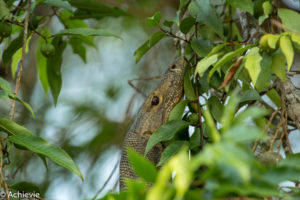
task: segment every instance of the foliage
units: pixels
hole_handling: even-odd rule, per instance
[[[287,128],[287,114],[284,95],[280,94],[274,85],[278,81],[285,82],[293,64],[295,55],[300,49],[300,29],[299,24],[300,14],[291,10],[274,6],[271,0],[191,0],[180,0],[179,8],[176,17],[170,20],[163,20],[162,12],[155,12],[153,16],[146,18],[145,23],[155,31],[134,53],[134,57],[137,62],[158,43],[164,38],[171,37],[177,41],[178,56],[182,56],[186,61],[184,84],[185,99],[174,108],[169,117],[169,121],[160,127],[150,138],[147,145],[145,155],[157,144],[162,142],[166,147],[156,170],[154,164],[131,149],[128,150],[131,165],[140,178],[136,180],[126,180],[127,189],[117,194],[110,193],[101,199],[179,199],[219,199],[241,197],[261,199],[275,197],[286,199],[299,198],[299,188],[280,188],[282,181],[291,181],[297,185],[300,177],[300,155],[286,151],[284,160],[280,154],[281,145],[287,150],[288,137],[267,134],[274,129],[279,130],[280,125]],[[95,47],[93,40],[95,36],[122,38],[116,34],[104,29],[98,29],[89,25],[87,19],[102,19],[106,17],[132,16],[118,7],[109,6],[97,0],[39,0],[31,1],[0,0],[0,41],[4,48],[1,61],[3,66],[10,68],[12,79],[19,72],[25,56],[29,51],[30,43],[34,36],[39,36],[36,56],[39,78],[46,95],[50,89],[55,106],[59,100],[62,84],[61,67],[64,59],[63,54],[67,44],[86,63],[86,46]],[[83,180],[80,170],[68,154],[61,148],[34,134],[23,126],[11,120],[0,118],[0,130],[8,136],[1,139],[6,147],[35,152],[47,166],[46,157],[77,175]],[[16,100],[24,105],[35,118],[35,113],[29,104],[12,92],[10,82],[0,77],[0,98]],[[38,187],[31,183],[23,181],[9,185],[9,189],[14,190],[21,188],[25,191],[39,191]],[[55,17],[63,26],[62,30],[48,28],[49,23]],[[249,27],[244,27],[239,19],[242,13],[246,13]],[[279,114],[281,122],[276,124],[271,116]],[[275,106],[259,106],[260,104],[267,105],[265,95]],[[273,152],[274,141],[278,141],[278,152]],[[49,14],[43,15],[37,10],[46,8]],[[102,138],[96,137],[95,142],[103,142]],[[28,26],[26,24],[26,16],[30,16]],[[104,126],[106,133],[111,130]],[[255,150],[259,144],[261,151]],[[98,144],[91,144],[93,149]],[[250,27],[253,22],[255,27]]]
[[[103,199],[206,199],[217,199],[241,197],[260,199],[274,197],[285,199],[293,199],[298,197],[298,189],[287,190],[279,185],[284,181],[291,181],[297,184],[300,176],[300,171],[295,164],[300,162],[299,155],[286,151],[284,160],[278,151],[273,153],[273,144],[277,139],[279,152],[281,141],[289,139],[283,137],[279,139],[274,133],[274,126],[279,127],[278,123],[271,121],[278,111],[285,112],[282,106],[282,97],[274,85],[278,79],[285,82],[293,64],[295,53],[300,50],[300,34],[296,20],[300,17],[299,13],[288,9],[275,7],[272,1],[229,0],[223,1],[196,0],[188,1],[181,0],[177,14],[174,19],[161,22],[162,15],[158,11],[151,17],[146,18],[146,24],[150,27],[156,27],[160,30],[150,37],[135,53],[137,63],[145,53],[166,35],[182,42],[178,46],[178,56],[183,56],[187,63],[184,82],[185,100],[178,104],[170,114],[169,121],[156,130],[149,139],[146,149],[145,155],[157,144],[161,142],[166,145],[158,165],[161,166],[156,177],[155,184],[148,186],[148,180],[144,178],[152,169],[142,157],[137,161],[130,158],[133,168],[141,178],[136,180],[128,180],[127,184],[128,188],[119,194],[107,194]],[[240,25],[239,17],[241,12],[247,13],[249,30],[236,28]],[[256,31],[250,35],[251,29],[249,23],[254,23]],[[267,105],[271,101],[276,106],[257,106],[261,103]],[[137,165],[142,166],[141,162],[145,163],[142,171],[137,169]],[[269,101],[261,97],[268,96]],[[243,37],[248,30],[248,36]],[[260,149],[255,150],[258,144]]]

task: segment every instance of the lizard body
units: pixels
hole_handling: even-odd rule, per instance
[[[149,138],[158,128],[168,120],[169,114],[175,106],[183,97],[184,93],[183,94],[184,71],[185,64],[183,59],[179,59],[171,66],[170,66],[163,76],[161,81],[157,88],[147,97],[144,103],[140,109],[138,113],[135,121],[131,127],[125,138],[122,149],[122,153],[120,165],[120,188],[121,190],[125,188],[124,179],[129,178],[133,179],[138,177],[133,171],[128,160],[127,151],[128,146],[132,148],[137,152],[143,155],[145,150],[146,145]],[[147,155],[148,159],[156,164],[159,162],[161,154],[163,150],[163,146],[161,144],[157,144]]]

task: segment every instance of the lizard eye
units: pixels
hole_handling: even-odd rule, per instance
[[[159,97],[157,96],[155,96],[152,98],[151,105],[158,105],[159,103]]]
[[[171,67],[171,69],[175,69],[176,67],[176,65],[174,63]]]

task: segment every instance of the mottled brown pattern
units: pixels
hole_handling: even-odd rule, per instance
[[[120,165],[120,188],[121,190],[125,188],[124,179],[129,178],[133,179],[137,177],[131,168],[127,156],[126,147],[131,147],[140,154],[144,154],[145,149],[148,139],[152,133],[156,130],[164,123],[168,120],[169,113],[174,107],[183,97],[184,68],[185,66],[183,59],[177,59],[174,65],[170,66],[163,76],[162,80],[158,86],[146,99],[139,111],[135,121],[126,136],[123,144],[121,160]],[[157,144],[147,155],[148,159],[156,164],[159,162],[161,154],[163,150],[163,146],[161,144]]]

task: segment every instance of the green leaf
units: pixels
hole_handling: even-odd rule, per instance
[[[36,53],[37,62],[37,66],[39,77],[39,79],[46,94],[48,93],[49,87],[50,87],[48,82],[47,67],[47,59],[42,55],[41,50],[40,50],[43,44],[45,44],[45,43],[44,39],[41,38],[38,43],[38,47]]]
[[[285,159],[281,160],[278,164],[278,166],[293,168],[299,170],[300,170],[299,161],[300,163],[300,153],[294,153],[296,154],[291,154],[286,157]]]
[[[276,49],[277,43],[280,37],[280,35],[270,35],[267,39],[268,45],[270,48],[275,49]]]
[[[251,142],[256,140],[257,139],[261,139],[263,135],[261,130],[259,128],[252,126],[244,126],[240,125],[242,126],[234,126],[232,127],[223,134],[223,138],[227,140],[230,140],[236,142]]]
[[[71,37],[73,38],[69,39],[69,43],[71,46],[73,50],[73,53],[79,55],[80,57],[83,61],[84,63],[88,62],[86,60],[86,49],[82,42],[82,40],[77,37]]]
[[[241,124],[247,121],[245,120],[247,119],[251,119],[253,120],[258,119],[270,113],[269,112],[269,111],[263,108],[261,108],[256,106],[252,106],[247,108],[238,114],[234,119],[233,123],[239,125],[237,124]]]
[[[264,15],[268,16],[273,12],[273,8],[272,4],[268,1],[265,1],[262,5],[264,13]]]
[[[227,0],[227,2],[233,6],[233,7],[242,9],[243,10],[248,12],[253,15],[253,5],[251,0]]]
[[[290,35],[293,42],[297,44],[295,45],[300,45],[300,34],[295,33],[291,33]]]
[[[10,12],[6,4],[3,0],[0,0],[0,20],[3,19],[10,19]]]
[[[192,40],[191,45],[192,49],[196,52],[199,57],[203,57],[207,56],[207,55],[211,50],[213,48],[209,40],[206,40],[202,38],[199,38]]]
[[[146,154],[157,144],[164,141],[168,141],[172,139],[178,132],[186,128],[190,125],[190,123],[185,121],[179,120],[172,120],[174,121],[170,121],[164,124],[154,132],[151,136],[148,141],[144,155],[148,155]]]
[[[176,154],[181,150],[183,146],[187,146],[188,144],[188,142],[186,141],[179,140],[172,143],[166,147],[161,156],[161,158],[158,164],[156,165],[159,166],[160,166],[167,162],[170,158]]]
[[[205,119],[205,122],[207,126],[208,130],[210,134],[210,136],[213,142],[219,142],[221,139],[221,137],[215,125],[215,123],[211,115],[209,110],[207,109],[205,110],[203,110],[203,115]]]
[[[188,100],[183,100],[185,101],[182,101],[175,106],[172,110],[169,115],[169,117],[168,121],[177,120],[181,120],[183,114],[188,103]]]
[[[32,192],[39,193],[40,195],[41,191],[40,193],[40,188],[36,185],[32,183],[23,181],[21,182],[20,182],[9,185],[9,189],[12,190],[14,190],[27,193],[34,193]]]
[[[151,163],[148,159],[134,151],[132,148],[128,148],[128,155],[130,163],[133,169],[136,173],[138,175],[148,182],[155,182],[157,174],[157,171],[153,163]]]
[[[275,89],[270,89],[272,90],[269,90],[266,94],[277,107],[278,108],[282,107],[281,106],[281,99],[279,95]]]
[[[216,11],[214,7],[210,5],[210,1],[206,0],[194,0],[196,1],[192,1],[189,6],[188,9],[189,12],[192,17],[195,17],[197,22],[200,22],[205,24],[211,28],[221,37],[223,37],[223,27],[222,22]]]
[[[186,17],[188,18],[184,18],[180,24],[180,30],[183,34],[187,34],[190,30],[194,24],[195,22],[195,18],[193,17]]]
[[[20,49],[16,51],[12,57],[12,59],[11,70],[13,79],[15,78],[16,70],[17,72],[18,65],[22,57],[22,48],[20,48]],[[26,55],[28,52],[29,46],[29,42],[31,38],[27,38],[25,52]]]
[[[215,96],[212,96],[208,99],[207,104],[212,115],[215,120],[219,122],[221,121],[222,114],[224,109],[224,105],[220,102],[219,98]]]
[[[159,31],[155,33],[149,38],[149,39],[134,52],[134,56],[137,63],[141,58],[142,58],[145,53],[146,53],[156,44],[163,38],[165,37],[165,34]]]
[[[16,39],[14,39],[11,43],[10,41],[10,45],[3,51],[2,57],[2,61],[4,66],[8,66],[11,60],[13,55],[14,55],[16,51],[22,47],[23,37],[24,34],[23,31],[21,31]]]
[[[48,80],[54,100],[55,106],[57,103],[58,97],[62,86],[61,67],[61,66],[63,59],[63,52],[66,46],[66,42],[60,37],[55,37],[52,42],[55,48],[55,52],[54,55],[47,59],[47,72]]]
[[[239,55],[240,54],[244,52],[250,48],[254,46],[252,45],[247,45],[244,47],[239,48],[232,52],[228,53],[221,58],[215,65],[209,73],[208,77],[209,81],[210,79],[214,73],[216,71],[227,63],[227,62],[232,61],[232,59]]]
[[[258,20],[258,24],[261,25],[262,25],[264,21],[269,17],[264,15],[262,16],[260,16]]]
[[[69,35],[87,36],[99,36],[112,37],[116,37],[121,39],[122,38],[112,33],[107,31],[107,30],[100,29],[84,28],[74,28],[72,29],[65,29],[55,34],[54,36]]]
[[[201,143],[201,134],[200,130],[201,131],[199,127],[195,127],[195,128],[194,132],[190,138],[189,148],[192,150],[195,148],[199,148]]]
[[[222,131],[227,131],[233,123],[234,121],[234,117],[238,107],[240,100],[240,99],[237,94],[237,90],[234,90],[231,94],[228,103],[225,105],[223,113],[221,120],[222,127]]]
[[[138,180],[126,179],[125,182],[127,186],[127,198],[117,197],[119,198],[115,198],[111,199],[113,198],[111,197],[106,200],[125,200],[129,199],[136,200],[140,200],[138,199],[144,200],[147,190],[147,186],[145,182],[140,180]]]
[[[206,57],[199,61],[197,64],[195,72],[198,73],[199,76],[202,77],[206,71],[211,65],[215,64],[218,60],[218,58],[219,54],[216,54],[212,55],[210,57]]]
[[[12,92],[11,87],[9,82],[4,79],[0,77],[0,88],[3,90],[4,94],[1,94],[7,97],[11,94],[12,94]]]
[[[260,100],[261,98],[259,94],[256,90],[252,89],[248,89],[250,90],[246,90],[242,95],[240,101],[240,103],[245,102],[257,100]]]
[[[72,12],[73,10],[72,11],[72,6],[70,5],[68,1],[62,0],[45,0],[41,2],[41,4],[45,4],[47,5],[59,7]]]
[[[10,98],[19,102],[23,104],[32,115],[34,119],[35,118],[35,114],[31,106],[26,102],[22,100],[15,95],[11,94],[10,96],[9,94],[9,98]]]
[[[162,16],[160,12],[156,12],[152,17],[147,17],[146,20],[146,24],[151,27],[155,27],[159,25],[160,23],[161,18]]]
[[[14,122],[14,121],[3,118],[0,118],[0,129],[5,132],[11,135],[25,134],[32,135],[33,135],[33,133],[29,131],[29,130],[22,126]]]
[[[184,76],[184,92],[187,99],[192,101],[197,99],[194,88],[192,82],[190,78],[191,76],[189,68],[186,68]]]
[[[287,35],[284,35],[280,37],[280,47],[282,51],[286,58],[287,63],[287,67],[288,67],[287,71],[290,71],[290,69],[293,63],[294,56],[294,52],[291,40],[290,39]]]
[[[217,53],[222,49],[228,45],[230,43],[222,43],[214,47],[213,48],[209,53],[207,56],[208,57],[209,57]]]
[[[181,10],[181,11],[186,7],[189,2],[189,0],[180,0],[179,10]]]
[[[272,55],[272,62],[271,69],[273,73],[279,77],[281,81],[285,82],[286,80],[286,74],[285,59],[284,55],[280,52],[282,51],[277,51],[273,54]]]
[[[83,180],[82,174],[72,159],[64,150],[57,146],[55,146],[51,144],[47,141],[40,137],[32,135],[26,134],[19,134],[17,135],[10,136],[9,135],[8,140],[16,144],[24,147],[31,151],[47,157],[59,165],[63,166],[64,167],[80,177]]]
[[[300,18],[300,14],[298,12],[288,9],[283,8],[279,8],[278,11],[278,16],[280,17],[285,28],[299,32],[300,32],[300,22],[299,24]]]
[[[258,80],[259,76],[261,72],[261,64],[262,57],[259,53],[259,48],[257,47],[255,47],[251,49],[246,58],[245,68],[248,70],[250,77],[255,87]]]

